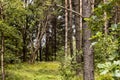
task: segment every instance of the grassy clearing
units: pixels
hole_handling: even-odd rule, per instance
[[[11,64],[7,66],[6,72],[7,76],[6,74],[6,80],[62,80],[60,79],[59,70],[59,63],[57,62],[39,62],[41,63],[36,63],[31,65],[31,64],[24,63],[11,65]]]
[[[23,63],[19,64],[11,64],[7,65],[5,70],[6,72],[6,79],[4,80],[62,80],[61,77],[59,67],[60,67],[60,63],[58,62],[38,62],[34,64]],[[111,76],[107,74],[108,75],[97,75],[97,71],[95,74],[96,74],[95,76],[95,80],[114,80]],[[74,77],[71,78],[74,78],[69,80],[84,80],[80,77],[76,77],[78,76]],[[65,79],[68,80],[70,79]],[[1,80],[1,77],[0,79]]]

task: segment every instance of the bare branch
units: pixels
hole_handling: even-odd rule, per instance
[[[83,17],[80,13],[70,9],[66,8],[63,6],[57,4],[56,6],[67,10],[72,12],[82,17]]]

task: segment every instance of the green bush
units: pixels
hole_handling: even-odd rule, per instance
[[[62,80],[82,80],[81,76],[78,77],[76,74],[77,74],[76,71],[78,68],[79,67],[80,69],[80,65],[78,63],[77,65],[76,58],[76,54],[74,54],[73,57],[68,56],[65,60],[65,57],[64,59],[59,62],[61,62],[60,67],[59,71],[60,69],[60,73]]]
[[[16,54],[9,53],[5,53],[4,56],[4,61],[7,63],[20,63],[22,61],[17,57],[14,55]]]

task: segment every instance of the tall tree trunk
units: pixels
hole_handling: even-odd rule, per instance
[[[49,27],[47,25],[46,34],[46,49],[45,56],[45,60],[48,61],[49,59]]]
[[[82,50],[82,18],[81,17],[82,15],[80,11],[83,11],[81,10],[81,5],[80,4],[81,4],[80,0],[75,0],[74,3],[75,4],[75,11],[78,12],[80,15],[75,14],[75,30],[76,30],[75,37],[76,38],[76,50],[77,50],[77,53],[76,53],[76,60],[78,65],[79,65],[77,66],[76,73],[77,75],[81,75],[81,73],[82,71],[81,71],[81,66],[80,66],[82,61],[81,49]],[[81,16],[80,16],[81,15]]]
[[[79,3],[79,12],[81,16],[77,18],[79,18],[79,27],[75,28],[80,30],[76,32],[77,36],[76,34],[76,48],[78,52],[77,53],[76,59],[78,64],[77,71],[77,75],[81,75],[81,77],[83,72],[82,69],[82,57],[83,59],[82,52],[82,47],[83,43],[82,45],[83,40],[81,39],[83,39],[83,35],[82,34],[83,31],[82,28],[83,30],[82,25],[83,25],[82,18],[83,20],[82,15],[82,0],[80,0]],[[80,42],[77,41],[78,39],[79,41]]]
[[[54,59],[56,60],[57,53],[56,55],[57,49],[57,43],[56,34],[57,32],[56,31],[57,23],[57,19],[55,15],[55,19],[54,26],[55,24],[54,29],[54,56],[55,58]]]
[[[27,50],[26,39],[27,36],[26,29],[27,28],[23,29],[23,51],[22,49],[23,53],[23,60],[25,63],[26,59],[26,55],[27,51],[25,50]]]
[[[104,25],[104,32],[106,36],[108,33],[108,23],[107,16],[107,12],[105,10],[104,15],[105,22]],[[105,3],[109,0],[104,0],[104,4],[107,4]]]
[[[1,36],[2,41],[1,52],[1,68],[2,80],[6,80],[5,79],[4,66],[4,33],[2,31]]]
[[[27,36],[27,32],[28,24],[27,16],[26,14],[26,19],[25,23],[23,27],[23,34],[22,32],[23,40],[23,51],[22,49],[23,53],[23,61],[25,62],[27,59],[27,44],[26,40]],[[27,6],[27,0],[24,0],[24,5],[25,3],[24,8],[28,7]]]
[[[57,47],[56,42],[57,42],[56,37],[56,32],[57,22],[57,18],[54,14],[53,17],[51,21],[52,27],[52,48],[53,60],[57,59],[56,58],[56,54],[57,48],[56,45]]]
[[[76,32],[75,36],[76,40],[76,49],[79,53],[80,49],[80,16],[76,14],[75,15],[75,26]],[[74,2],[75,6],[75,11],[79,13],[80,13],[80,11],[79,0],[75,0]]]
[[[69,23],[70,31],[69,35],[70,37],[70,52],[71,58],[73,55],[73,31],[72,24],[73,26],[72,22],[73,24],[72,17],[73,15],[71,11],[69,13]],[[69,0],[69,6],[71,10],[73,9],[72,6],[72,0]]]
[[[65,9],[65,59],[68,55],[68,11]],[[65,8],[67,8],[68,8],[68,0],[65,0]]]
[[[80,16],[81,14],[80,19],[80,47],[82,51],[82,41],[83,35],[82,37],[82,32],[83,26],[82,28],[83,24],[83,23],[82,19],[83,21],[82,14],[82,7],[83,9],[82,4],[82,0],[80,0]]]
[[[91,45],[91,41],[89,40],[91,36],[91,30],[90,30],[87,22],[85,21],[83,24],[83,38],[84,44],[83,45],[83,49],[84,57],[83,55],[84,59],[84,77],[83,75],[84,79],[85,80],[94,80],[94,57]],[[93,1],[89,0],[83,0],[83,17],[85,18],[89,18],[91,14],[92,10],[92,7],[91,2]]]
[[[39,58],[41,62],[42,60],[42,46],[41,41],[40,39],[40,43],[39,54]]]
[[[4,65],[4,47],[5,49],[4,42],[4,32],[2,30],[1,35],[1,54],[0,52],[1,56],[1,68],[2,80],[5,80],[5,76]],[[0,9],[0,17],[2,21],[3,19],[3,3],[2,5],[3,0],[1,0],[0,4],[1,2]]]

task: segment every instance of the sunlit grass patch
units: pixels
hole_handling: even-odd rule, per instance
[[[7,66],[6,71],[6,76],[7,74],[6,79],[7,80],[60,80],[59,72],[58,68],[59,70],[59,63],[57,62],[37,62],[39,63],[31,64],[26,63],[16,64],[11,64]]]

